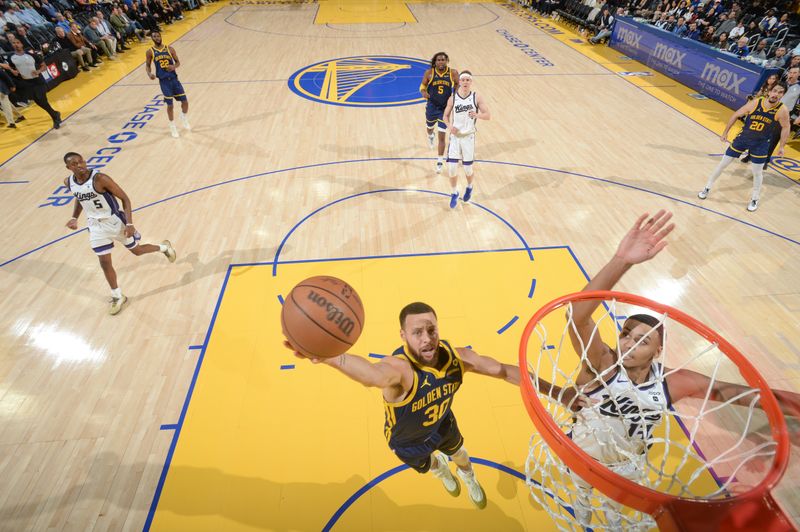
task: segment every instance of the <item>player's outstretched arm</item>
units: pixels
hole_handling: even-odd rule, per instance
[[[722,381],[716,381],[712,382],[710,378],[702,374],[686,369],[682,369],[668,375],[666,379],[671,401],[675,403],[685,398],[696,398],[703,399],[708,395],[710,400],[718,402],[729,401],[735,397],[753,389],[748,386]],[[784,414],[789,416],[800,417],[800,394],[782,390],[772,390]],[[753,398],[753,394],[748,394],[733,401],[734,405],[749,406]],[[709,386],[711,390],[709,395]]]
[[[376,363],[372,363],[360,356],[348,353],[329,358],[307,357],[293,348],[289,342],[285,341],[284,346],[293,351],[296,357],[310,359],[312,363],[328,365],[340,371],[353,380],[365,386],[384,389],[397,387],[402,389],[402,384],[406,377],[405,372],[413,380],[410,368],[406,362],[392,357],[386,357]]]
[[[628,270],[634,265],[651,259],[667,246],[665,238],[674,228],[675,224],[668,224],[673,213],[661,210],[651,217],[646,213],[640,216],[620,243],[614,256],[591,280],[582,291],[611,290]],[[572,318],[574,325],[569,331],[571,343],[578,354],[586,350],[589,363],[595,368],[602,367],[601,359],[609,350],[595,330],[595,324],[592,315],[602,301],[596,300],[572,303]]]
[[[521,373],[518,366],[503,363],[489,356],[485,356],[467,348],[457,348],[458,353],[464,365],[464,370],[500,379],[519,387],[521,377]],[[564,389],[545,380],[529,373],[529,378],[537,378],[537,389],[542,393],[561,402],[566,407],[574,409],[582,405],[574,401],[578,394],[575,388]]]

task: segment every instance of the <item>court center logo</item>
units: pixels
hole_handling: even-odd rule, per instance
[[[306,67],[296,72],[289,78],[288,85],[295,94],[310,100],[327,104],[360,107],[380,107],[409,105],[424,102],[419,90],[419,86],[425,72],[431,65],[428,60],[396,56],[382,56],[360,56],[327,60]]]

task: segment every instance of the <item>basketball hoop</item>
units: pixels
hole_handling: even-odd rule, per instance
[[[582,517],[577,528],[649,528],[656,525],[663,531],[753,530],[782,531],[795,530],[770,494],[785,472],[789,457],[789,441],[785,421],[775,396],[753,365],[732,345],[701,322],[676,309],[636,295],[610,291],[572,293],[549,302],[533,315],[523,332],[519,350],[520,369],[527,368],[532,377],[521,379],[522,398],[538,432],[532,437],[526,471],[532,495],[547,510],[561,529],[575,529],[579,513]],[[596,404],[617,406],[615,397],[605,394],[613,375],[606,370],[591,385],[601,389],[602,400],[580,410],[573,410],[576,395],[589,393],[574,383],[582,362],[587,361],[585,344],[575,354],[569,339],[570,328],[577,333],[572,318],[572,304],[584,301],[604,302],[605,314],[600,306],[595,313],[596,327],[591,333],[592,339],[602,331],[617,336],[618,304],[634,305],[656,313],[659,321],[647,335],[663,325],[662,350],[663,365],[654,365],[646,383],[629,385],[635,395],[650,386],[663,386],[666,378],[692,365],[703,364],[710,376],[705,399],[689,400],[700,404],[691,412],[679,412],[665,404],[663,410],[631,408],[630,415],[623,408],[589,418]],[[710,401],[711,386],[727,373],[738,371],[738,377],[750,389],[726,400]],[[703,432],[721,429],[730,436],[730,446],[703,453]],[[770,429],[753,436],[759,416],[766,416]],[[617,346],[617,373],[627,375],[622,365],[623,355]],[[557,385],[561,390],[542,389],[538,377]],[[759,473],[760,479],[741,480],[766,462]],[[595,431],[587,441],[578,437],[578,429]],[[616,463],[603,463],[598,455],[616,455]],[[529,338],[535,331],[540,343],[528,350]],[[630,428],[632,423],[646,427],[641,435]],[[548,338],[547,327],[559,331],[555,338]],[[567,306],[567,317],[553,312]],[[592,443],[581,448],[573,439]],[[592,420],[578,427],[584,417]],[[668,353],[667,337],[674,352]],[[713,436],[710,443],[722,445]],[[627,430],[614,429],[617,424]]]

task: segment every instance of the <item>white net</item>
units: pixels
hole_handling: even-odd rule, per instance
[[[528,343],[528,366],[539,400],[561,430],[593,458],[617,474],[656,491],[691,499],[720,499],[748,490],[763,478],[774,457],[776,445],[760,405],[760,390],[747,386],[736,365],[717,346],[667,315],[656,315],[641,337],[626,340],[627,349],[621,352],[620,332],[628,310],[634,315],[643,311],[625,308],[615,300],[608,300],[595,314],[596,328],[582,340],[572,319],[572,307],[549,313],[538,322]],[[567,467],[538,433],[531,438],[526,473],[532,496],[548,512],[561,530],[582,530],[585,526],[597,530],[646,530],[656,527],[650,516],[622,506],[597,491]],[[616,362],[606,369],[592,368],[585,347],[598,335],[616,354]],[[631,367],[630,359],[641,344],[659,342],[663,349],[643,372]],[[665,381],[675,388],[691,389],[691,397],[673,405]],[[559,386],[551,389],[546,382]]]

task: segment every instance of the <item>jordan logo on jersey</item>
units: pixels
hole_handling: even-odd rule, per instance
[[[427,374],[423,382],[420,386],[420,388],[422,388],[426,386],[430,386],[429,377]]]

